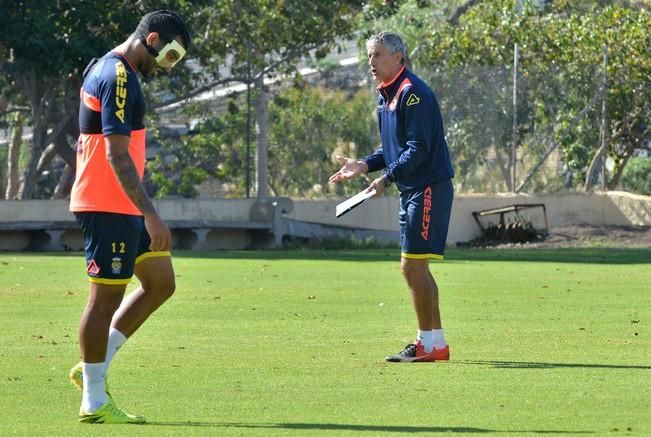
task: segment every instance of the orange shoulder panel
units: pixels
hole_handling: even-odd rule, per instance
[[[93,96],[82,89],[80,93],[80,97],[84,105],[93,111],[97,112],[101,112],[101,104],[99,98]]]

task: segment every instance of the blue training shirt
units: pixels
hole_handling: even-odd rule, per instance
[[[130,137],[128,151],[140,178],[144,175],[146,156],[146,130],[144,124],[145,102],[135,69],[124,56],[116,52],[110,52],[98,60],[93,60],[84,72],[84,80],[80,93],[79,122],[80,134],[77,145],[76,178],[71,191],[70,202],[70,210],[74,212],[106,212],[133,215],[143,215],[126,193],[107,158],[105,136],[117,134]]]
[[[111,51],[99,60],[93,60],[86,70],[81,91],[81,100],[79,116],[80,120],[80,129],[82,133],[107,135],[116,134],[129,136],[133,130],[144,129],[144,118],[146,107],[144,97],[135,70],[124,56],[116,52]]]
[[[381,147],[372,154],[363,159],[367,163],[369,172],[385,169],[385,175],[396,184],[399,190],[403,192],[419,189],[427,185],[454,177],[454,174],[445,137],[441,113],[436,96],[429,86],[404,66],[390,83],[382,83],[378,88],[378,103],[377,114],[381,139]]]

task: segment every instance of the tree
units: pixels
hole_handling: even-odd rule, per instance
[[[334,47],[338,37],[350,35],[354,28],[352,17],[361,6],[361,1],[314,2],[262,0],[258,1],[210,0],[201,1],[123,2],[118,5],[104,0],[43,2],[29,0],[0,6],[4,12],[0,18],[3,35],[0,40],[0,49],[15,54],[2,68],[10,67],[8,86],[19,92],[10,94],[14,107],[20,96],[31,110],[26,121],[32,132],[18,198],[32,197],[41,168],[47,168],[52,157],[63,156],[70,166],[74,166],[70,145],[77,135],[76,107],[81,72],[90,58],[101,55],[121,41],[131,32],[145,11],[164,7],[180,11],[192,27],[198,44],[192,48],[189,57],[195,59],[190,68],[177,69],[171,77],[162,77],[156,80],[157,87],[143,86],[154,108],[163,108],[174,102],[185,101],[215,87],[232,82],[240,82],[253,86],[258,126],[263,128],[257,137],[259,195],[266,194],[266,107],[268,88],[264,85],[266,78],[293,71],[298,61],[305,58],[319,59]],[[154,88],[163,89],[168,83],[175,92],[171,99],[169,93],[151,92]]]
[[[242,170],[246,157],[246,147],[243,134],[246,128],[246,112],[234,97],[228,97],[225,112],[210,112],[183,137],[174,137],[170,139],[156,138],[163,146],[154,160],[148,164],[156,190],[156,196],[179,195],[185,197],[195,197],[198,193],[198,185],[210,178],[217,179],[220,184],[229,187],[228,196],[244,196],[245,175]]]
[[[510,142],[512,118],[511,103],[512,83],[508,69],[503,65],[488,65],[478,62],[456,63],[434,58],[432,51],[442,46],[441,50],[449,46],[453,37],[440,37],[438,31],[442,35],[453,33],[457,27],[463,27],[467,16],[483,2],[474,1],[464,2],[449,0],[440,2],[413,0],[408,0],[390,14],[381,14],[365,11],[364,37],[382,30],[395,30],[401,34],[407,46],[409,66],[432,86],[440,99],[448,141],[454,161],[457,183],[467,190],[498,191],[505,185],[510,190],[511,156],[503,145]]]
[[[270,178],[270,187],[275,195],[307,197],[319,197],[330,194],[348,195],[358,191],[366,186],[363,180],[357,185],[328,184],[328,178],[342,165],[335,159],[336,155],[362,157],[371,153],[377,146],[377,122],[375,116],[375,102],[367,89],[352,93],[334,91],[319,87],[305,86],[288,89],[274,99],[270,106]]]
[[[5,89],[10,89],[8,106],[29,108],[27,121],[31,128],[31,139],[26,150],[25,164],[21,171],[20,184],[15,193],[15,198],[26,199],[33,197],[39,175],[47,166],[56,151],[70,166],[74,166],[74,152],[69,145],[76,140],[78,132],[77,122],[78,98],[82,70],[92,57],[104,52],[133,29],[139,14],[136,7],[126,2],[117,9],[112,2],[98,1],[77,2],[73,1],[45,2],[31,0],[16,2],[1,2],[0,26],[3,30],[0,41],[0,47],[12,55],[4,58],[1,67],[7,72]],[[19,156],[22,141],[11,141],[10,156]],[[51,149],[47,149],[48,144],[55,144]]]
[[[326,180],[341,165],[333,158],[337,155],[362,156],[370,153],[377,145],[377,129],[374,111],[375,101],[367,88],[354,92],[328,89],[299,82],[284,89],[269,102],[269,193],[274,196],[320,197],[332,194],[345,195],[358,191],[363,186],[341,185],[331,186]],[[160,140],[165,145],[150,164],[155,169],[152,179],[158,190],[157,196],[176,195],[192,198],[198,194],[197,186],[210,179],[214,181],[211,187],[218,195],[244,196],[245,175],[242,171],[246,157],[246,147],[243,134],[246,126],[246,108],[236,96],[231,96],[227,101],[225,111],[211,114],[181,138],[175,138],[170,141]]]
[[[640,157],[631,159],[624,172],[622,178],[622,184],[625,189],[634,192],[646,195],[651,195],[651,159],[649,158]]]
[[[567,171],[575,176],[573,184],[583,183],[591,160],[599,148],[601,83],[604,45],[608,47],[607,130],[609,134],[608,156],[615,164],[608,187],[615,187],[628,160],[650,138],[649,117],[651,58],[647,50],[651,37],[647,30],[651,22],[651,14],[644,8],[617,5],[588,7],[570,2],[552,2],[551,7],[541,8],[532,1],[499,0],[475,3],[454,23],[439,18],[435,26],[419,25],[422,16],[436,17],[439,6],[413,0],[404,3],[398,12],[379,23],[372,23],[375,28],[391,24],[406,35],[414,64],[422,71],[443,74],[442,91],[443,109],[461,117],[452,121],[450,140],[455,163],[466,171],[461,176],[479,174],[471,169],[491,155],[508,167],[516,163],[509,162],[510,149],[516,145],[531,163],[547,158],[554,149],[560,148]],[[513,46],[517,43],[521,49],[519,82],[523,84],[518,101],[518,138],[522,143],[514,145],[505,131],[494,148],[492,127],[505,125],[512,113],[499,96],[492,105],[485,100],[491,89],[498,83],[509,84],[502,80],[463,80],[469,102],[466,107],[462,99],[445,100],[451,95],[462,93],[462,89],[445,85],[447,72],[473,72],[480,68],[496,72],[510,70],[513,60]],[[505,85],[502,96],[508,95],[509,90]]]
[[[300,60],[322,58],[336,46],[338,39],[350,37],[354,29],[354,15],[361,7],[361,1],[344,1],[340,0],[328,2],[289,0],[284,1],[270,0],[245,1],[218,0],[204,3],[203,8],[194,21],[195,31],[202,37],[195,54],[203,67],[196,77],[202,84],[176,101],[190,98],[217,87],[233,82],[243,83],[252,88],[255,102],[254,114],[257,126],[256,165],[257,197],[265,197],[268,193],[267,163],[268,149],[268,106],[270,89],[265,83],[265,79],[292,73]]]

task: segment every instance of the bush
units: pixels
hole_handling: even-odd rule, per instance
[[[651,158],[643,157],[638,157],[630,160],[626,167],[622,176],[622,186],[628,191],[640,194],[651,195]]]

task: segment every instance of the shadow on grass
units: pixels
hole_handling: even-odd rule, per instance
[[[592,434],[595,432],[589,431],[540,430],[500,430],[470,427],[438,426],[392,426],[370,425],[339,424],[321,423],[227,423],[195,422],[190,421],[186,422],[147,422],[144,426],[191,426],[204,427],[227,428],[260,429],[258,430],[271,429],[325,431],[359,431],[397,433],[486,433],[520,433],[543,434]]]
[[[503,369],[547,369],[570,368],[601,369],[612,369],[651,370],[651,366],[635,365],[622,365],[600,364],[563,363],[531,362],[501,361],[469,360],[454,361],[460,364],[487,366]]]
[[[632,249],[599,247],[593,248],[523,249],[474,249],[450,250],[446,258],[450,260],[477,261],[511,261],[567,263],[606,264],[651,264],[651,249],[637,248]]]
[[[593,248],[530,249],[447,249],[444,262],[489,261],[549,262],[558,263],[613,264],[640,264],[651,263],[651,249]],[[222,251],[200,252],[175,252],[174,256],[179,258],[228,259],[293,260],[322,260],[367,262],[390,261],[399,262],[400,252],[398,248],[392,249],[329,250],[279,250],[257,251]]]
[[[530,248],[506,249],[465,249],[451,248],[446,250],[444,262],[462,262],[475,261],[488,262],[492,261],[525,262],[577,263],[582,264],[651,264],[651,249],[638,248],[632,249],[598,247],[600,248],[566,248],[552,249]],[[315,260],[368,262],[399,262],[400,256],[400,248],[393,249],[376,249],[322,250],[316,249],[294,250],[252,250],[230,251],[173,251],[173,258],[221,259],[262,260]],[[33,256],[84,257],[82,252],[21,252],[19,253],[5,253],[4,255],[22,257]],[[436,266],[436,261],[431,263]]]

